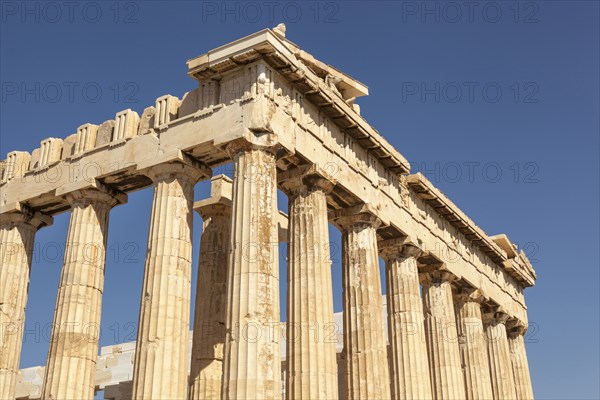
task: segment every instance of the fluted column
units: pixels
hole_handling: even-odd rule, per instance
[[[195,167],[181,163],[159,164],[148,171],[155,184],[154,195],[142,292],[138,332],[133,373],[133,399],[185,399],[187,395],[190,301],[191,296],[192,210],[194,191],[194,185],[202,174]]]
[[[511,360],[516,391],[516,398],[520,400],[531,400],[534,398],[531,381],[528,363],[525,346],[524,335],[527,329],[523,326],[518,324],[510,324],[511,328],[508,333],[508,341]]]
[[[342,278],[343,288],[344,356],[346,361],[345,384],[348,399],[390,399],[390,387],[388,361],[382,305],[382,294],[379,270],[376,229],[381,222],[373,215],[366,212],[356,214],[352,211],[343,210],[332,213],[333,220],[342,230]]]
[[[108,193],[95,189],[83,189],[67,193],[66,198],[71,206],[71,214],[65,250],[64,262],[59,285],[52,332],[45,373],[42,395],[42,399],[94,399],[96,368],[100,330],[101,307],[103,287],[109,212],[119,201]],[[124,202],[124,196],[120,194],[121,202]]]
[[[455,298],[456,315],[458,331],[459,344],[461,355],[465,383],[466,399],[471,400],[488,400],[493,398],[492,387],[491,382],[486,340],[482,322],[481,305],[483,298],[481,291],[474,289],[461,289],[456,292]]]
[[[490,366],[490,373],[494,400],[507,400],[516,398],[515,380],[514,379],[505,323],[509,317],[505,313],[490,311],[483,314],[486,335],[488,352]]]
[[[24,210],[19,212],[0,214],[0,399],[13,399],[15,395],[15,389],[19,367],[21,351],[30,273],[35,234],[40,227],[52,224],[52,218],[30,210]]]
[[[330,334],[335,330],[328,225],[326,194],[333,186],[332,182],[316,174],[305,173],[303,168],[283,173],[280,180],[289,197],[288,289],[287,293],[286,394],[287,399],[338,399],[336,351],[335,337]]]
[[[433,396],[436,400],[457,399],[465,399],[464,383],[458,342],[451,283],[456,277],[445,271],[436,269],[424,273],[422,277],[425,320],[425,330],[428,350]]]
[[[233,184],[233,195],[230,255],[227,289],[227,312],[222,394],[223,399],[281,399],[279,272],[278,247],[276,157],[270,151],[244,143],[236,143],[229,146],[235,166],[235,176]]]
[[[425,339],[423,306],[421,298],[416,256],[417,258],[421,251],[415,246],[403,244],[401,240],[393,239],[379,243],[380,252],[386,262],[388,326],[388,339],[390,344],[391,360],[390,367],[391,393],[393,399],[432,399],[427,349]]]
[[[231,222],[231,180],[225,176],[221,175],[213,178],[211,184],[211,198],[194,203],[194,208],[203,218],[203,229],[200,244],[200,249],[194,318],[194,324],[190,380],[190,400],[221,399],[221,388],[223,364],[223,351],[225,340],[225,326],[227,297],[226,286],[228,266],[228,248],[230,240]]]

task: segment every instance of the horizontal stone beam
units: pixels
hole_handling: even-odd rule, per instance
[[[214,146],[215,142],[227,143],[243,136],[242,107],[237,104],[227,107],[216,107],[172,121],[163,126],[163,131],[158,134],[152,130],[143,135],[132,137],[124,137],[117,146],[108,143],[62,159],[40,168],[31,169],[20,176],[3,183],[0,187],[1,198],[0,213],[9,212],[17,207],[16,203],[23,203],[47,214],[52,215],[68,210],[70,206],[60,194],[72,186],[91,184],[96,180],[124,193],[150,186],[153,182],[145,175],[145,171],[154,165],[170,162],[187,162],[185,158],[196,160],[200,168],[205,168],[205,175],[210,176],[208,165],[228,162],[228,155]]]
[[[297,156],[311,163],[327,167],[337,182],[336,188],[330,197],[332,204],[345,196],[345,202],[365,203],[371,212],[381,219],[384,225],[402,235],[409,236],[421,249],[436,255],[437,259],[446,265],[447,270],[475,287],[482,289],[491,300],[504,308],[512,316],[526,323],[527,319],[526,309],[520,283],[469,240],[456,228],[449,223],[432,207],[407,186],[401,183],[399,178],[382,181],[376,168],[360,168],[349,160],[347,148],[340,144],[340,140],[333,136],[333,131],[323,129],[323,122],[311,121],[312,112],[304,115],[302,121],[285,112],[285,107],[278,107],[270,123],[274,132],[293,132],[294,151]]]
[[[328,200],[333,209],[365,202],[385,224],[379,230],[382,240],[397,235],[409,236],[421,249],[437,256],[450,272],[484,291],[492,301],[503,307],[510,314],[525,323],[527,319],[522,290],[524,284],[513,277],[527,262],[523,253],[509,261],[505,252],[465,217],[462,222],[479,240],[474,240],[442,216],[433,204],[396,172],[370,150],[369,143],[355,137],[339,126],[323,108],[308,101],[292,102],[291,98],[302,96],[295,86],[263,60],[245,66],[246,72],[240,74],[233,70],[222,79],[220,95],[214,98],[215,103],[199,108],[199,100],[204,94],[191,91],[181,101],[171,96],[163,96],[156,101],[162,116],[158,124],[150,109],[141,116],[138,135],[84,150],[74,155],[61,155],[62,139],[50,139],[43,142],[44,159],[40,166],[1,184],[0,213],[11,212],[21,203],[49,215],[65,211],[70,207],[60,194],[73,184],[97,181],[118,191],[125,193],[151,185],[151,180],[145,174],[145,170],[158,164],[189,159],[208,169],[230,161],[230,157],[224,149],[227,144],[240,139],[253,140],[255,135],[270,134],[291,163],[308,162],[328,171],[337,183]],[[336,104],[342,114],[364,121],[328,88],[319,86],[319,90]],[[428,187],[428,196],[438,193]],[[226,92],[227,84],[234,89]]]

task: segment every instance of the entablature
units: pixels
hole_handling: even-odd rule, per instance
[[[464,234],[466,238],[478,246],[496,263],[503,266],[513,277],[526,286],[533,286],[536,278],[535,273],[524,252],[518,253],[506,235],[498,235],[490,237],[422,174],[418,173],[406,176],[405,180],[407,184],[417,195],[431,206],[444,218]]]
[[[115,118],[99,125],[85,124],[75,134],[63,139],[50,138],[43,141],[40,149],[0,162],[0,213],[9,212],[22,204],[49,215],[69,210],[69,204],[60,194],[63,188],[78,182],[97,182],[125,194],[152,185],[144,170],[157,164],[191,159],[210,169],[231,161],[225,149],[229,143],[256,134],[271,133],[287,154],[277,162],[280,173],[309,163],[327,169],[335,166],[335,187],[328,195],[328,205],[332,211],[363,203],[383,222],[378,232],[379,240],[389,240],[399,235],[410,236],[412,242],[432,257],[432,262],[446,261],[443,255],[433,259],[440,244],[444,246],[444,252],[453,255],[447,267],[450,271],[483,290],[518,319],[527,321],[522,289],[533,284],[536,275],[523,251],[515,255],[502,239],[490,238],[421,174],[401,176],[410,171],[407,161],[366,122],[340,93],[329,86],[322,77],[325,66],[312,66],[307,57],[271,31],[266,30],[214,50],[188,63],[191,75],[200,80],[200,87],[185,94],[182,99],[170,95],[160,96],[153,107],[146,108],[141,116],[130,110],[119,112]],[[218,78],[232,83],[239,75],[241,84],[251,86],[226,94],[211,91],[211,79]],[[306,102],[287,98],[292,91],[301,92]],[[23,163],[19,173],[10,173],[18,163]]]

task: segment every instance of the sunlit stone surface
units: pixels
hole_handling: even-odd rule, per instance
[[[533,399],[523,335],[528,324],[524,289],[533,286],[537,277],[526,255],[503,234],[489,236],[422,174],[411,174],[409,161],[360,115],[359,99],[369,94],[367,86],[314,57],[286,38],[286,27],[281,24],[217,48],[187,62],[188,74],[195,82],[182,97],[166,94],[142,110],[115,110],[114,118],[97,125],[86,123],[72,127],[75,134],[46,138],[33,151],[12,151],[0,163],[0,323],[0,397],[26,399],[92,398],[99,389],[107,399],[413,399]],[[99,357],[97,337],[77,346],[80,331],[72,327],[70,339],[60,335],[60,324],[100,324],[105,245],[109,210],[129,192],[154,187],[142,291],[137,342],[101,348]],[[17,373],[22,342],[29,272],[35,232],[64,211],[72,215],[55,317],[55,332],[49,350],[48,367],[27,368]],[[234,165],[233,177],[214,176],[212,195],[195,203],[204,223],[200,254],[196,302],[192,311],[192,220],[195,182],[208,179],[225,164]],[[342,260],[343,314],[334,314],[331,259]],[[284,276],[280,276],[279,241],[290,241]],[[278,188],[289,198],[288,217],[278,211]],[[342,232],[342,247],[328,244],[332,225]],[[76,248],[89,241],[94,256],[89,263]],[[287,321],[281,323],[280,296],[287,296]],[[280,279],[287,279],[287,293],[280,293]],[[190,312],[194,311],[193,341],[190,337]],[[385,262],[385,283],[381,275],[380,256]]]

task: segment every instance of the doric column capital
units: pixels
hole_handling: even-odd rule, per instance
[[[125,194],[95,179],[88,181],[80,181],[71,183],[63,186],[57,189],[56,195],[64,198],[71,206],[85,206],[91,204],[100,204],[111,208],[117,205],[127,203],[128,196]]]
[[[209,179],[212,175],[212,171],[210,167],[179,149],[175,149],[153,157],[137,164],[137,171],[141,174],[145,175],[156,183],[161,180],[167,180],[170,176],[179,178],[183,177],[194,183],[202,179]]]
[[[246,136],[234,140],[228,143],[224,146],[224,150],[233,158],[238,154],[244,152],[259,150],[271,153],[278,158],[289,152],[286,149],[282,147],[276,134],[269,132],[258,132],[260,133],[249,132]]]
[[[528,328],[526,324],[521,321],[517,319],[511,318],[513,319],[509,319],[506,323],[507,334],[511,337],[523,336],[526,332]]]
[[[422,250],[417,246],[409,241],[405,238],[396,238],[385,240],[378,242],[378,249],[382,258],[387,261],[402,260],[409,258],[418,258],[422,254]]]
[[[0,215],[0,228],[10,228],[22,224],[30,225],[33,229],[37,230],[43,227],[52,225],[53,221],[53,217],[35,210],[23,204],[19,203],[13,211],[1,214]]]
[[[279,174],[278,177],[279,184],[284,191],[293,196],[302,193],[309,193],[318,190],[328,193],[332,191],[336,183],[335,179],[328,173],[317,165],[311,164],[292,168]]]
[[[368,205],[363,203],[359,205],[330,212],[329,217],[330,221],[342,230],[349,230],[356,227],[367,226],[373,227],[376,230],[382,223],[382,222]]]
[[[470,287],[461,287],[456,289],[453,296],[456,303],[465,303],[474,302],[480,304],[486,300],[486,297],[484,293],[481,289]]]
[[[111,208],[117,205],[127,203],[127,195],[123,193],[112,190],[108,188],[103,189],[95,188],[87,188],[78,190],[65,194],[65,198],[71,206],[85,206],[92,203],[104,205]]]
[[[194,203],[193,209],[200,214],[204,220],[213,216],[230,216],[232,207],[232,180],[225,175],[219,175],[211,178],[211,197]]]
[[[194,203],[194,210],[205,220],[212,217],[221,216],[231,216],[231,211],[232,209],[230,201],[223,200],[223,201],[219,203],[199,204],[201,201]]]
[[[503,311],[501,307],[486,307],[482,313],[482,319],[485,326],[489,325],[506,324],[510,317],[507,313]]]
[[[460,278],[455,275],[447,270],[443,264],[433,264],[429,265],[422,270],[419,277],[422,284],[433,284],[450,283],[455,281]]]
[[[156,183],[160,181],[168,180],[178,178],[183,178],[194,184],[200,180],[205,175],[199,165],[193,165],[196,163],[169,162],[171,163],[159,164],[151,167],[146,171],[146,175]]]

